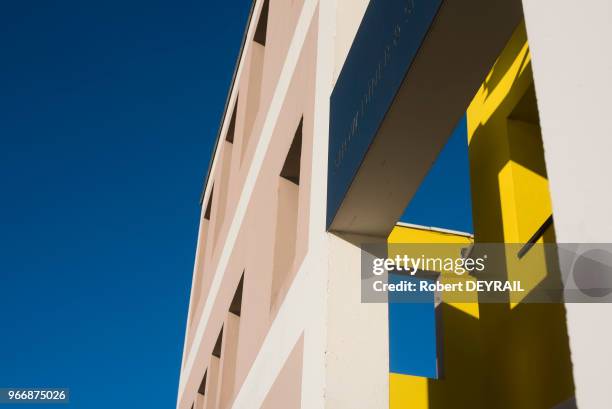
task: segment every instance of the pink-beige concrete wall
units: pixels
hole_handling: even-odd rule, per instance
[[[303,338],[301,338],[295,346],[269,392],[261,408],[264,409],[301,409],[301,385],[303,361]]]
[[[249,371],[278,308],[308,248],[308,231],[314,100],[314,82],[317,23],[312,22],[279,113],[274,118],[268,115],[270,102],[277,86],[275,82],[284,63],[293,30],[303,2],[271,0],[266,45],[261,45],[248,38],[244,49],[243,70],[236,82],[228,112],[227,123],[237,99],[236,118],[233,143],[227,142],[222,134],[202,205],[204,211],[211,199],[210,221],[202,217],[183,363],[192,362],[189,373],[184,373],[185,392],[178,406],[188,408],[197,400],[203,400],[196,395],[204,374],[208,369],[205,404],[207,409],[229,407],[235,394]],[[303,121],[301,162],[299,187],[279,176],[300,120]],[[228,242],[228,235],[236,217],[236,211],[253,172],[257,174],[233,247]],[[273,130],[261,167],[256,168],[251,165],[263,128]],[[242,274],[244,278],[241,314],[239,318],[227,312]],[[220,359],[212,356],[213,347],[223,327],[223,341]],[[249,70],[257,53],[263,54],[263,72]],[[213,301],[210,293],[215,277],[220,272],[223,277]],[[274,279],[274,265],[281,266]],[[259,11],[256,6],[253,19],[257,19]],[[285,226],[292,219],[294,226]],[[206,319],[204,328],[198,329]]]

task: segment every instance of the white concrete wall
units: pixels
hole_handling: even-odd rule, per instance
[[[523,0],[524,9],[533,67],[555,222],[557,241],[561,243],[612,243],[612,169],[612,104],[610,100],[612,93],[612,2],[608,0],[590,0],[582,2],[566,0]],[[568,304],[566,308],[578,408],[592,409],[612,407],[612,304]]]
[[[369,0],[335,0],[333,5],[334,9],[334,41],[335,59],[332,63],[334,64],[333,79],[333,85],[334,85],[341,71],[354,39],[362,19],[369,4]]]
[[[327,315],[326,392],[326,408],[335,409],[365,409],[389,407],[389,388],[388,309],[386,303],[361,303],[361,251],[360,246],[329,233],[329,266]],[[372,242],[370,238],[356,238],[363,243]]]

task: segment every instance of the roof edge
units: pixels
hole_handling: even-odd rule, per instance
[[[200,206],[202,206],[213,163],[219,143],[222,130],[227,114],[230,100],[235,84],[238,70],[243,54],[247,36],[252,20],[255,7],[257,0],[253,0],[251,6],[245,29],[243,34],[239,51],[235,65],[229,89],[226,98],[224,109],[222,113],[214,147],[210,159],[199,200]]]
[[[442,228],[431,226],[427,226],[409,223],[401,222],[397,222],[395,226],[403,227],[412,228],[420,230],[424,230],[436,232],[441,233],[457,235],[474,239],[474,235],[470,233],[454,230]]]

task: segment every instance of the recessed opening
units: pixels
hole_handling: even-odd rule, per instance
[[[548,185],[543,143],[539,121],[539,117],[534,84],[532,83],[516,103],[509,115],[506,123],[507,137],[507,145],[509,149],[509,160],[505,167],[512,167],[513,196],[508,197],[504,204],[514,200],[514,211],[519,217],[516,222],[519,235],[517,242],[526,243],[518,252],[518,258],[524,257],[533,246],[537,242],[546,234],[554,235],[554,231],[549,230],[553,225],[552,207]]]
[[[213,197],[214,189],[214,185],[211,189],[211,192],[207,203],[205,212],[204,217],[206,220],[210,220],[211,214],[212,201]]]
[[[229,311],[235,315],[239,316],[241,315],[242,297],[243,289],[244,273],[243,273],[236,290],[234,296],[230,305]]]
[[[197,400],[198,404],[198,409],[217,407],[218,393],[220,378],[220,361],[219,357],[214,355],[214,352],[210,359],[201,390],[206,392]]]
[[[300,175],[301,153],[302,143],[302,136],[303,118],[300,122],[296,131],[290,148],[281,171],[280,176],[292,182],[297,185],[299,185]]]
[[[518,120],[538,125],[538,127],[540,123],[534,84],[531,84],[530,86],[523,96],[514,108],[509,116],[509,119]]]
[[[218,398],[219,407],[229,407],[233,397],[234,385],[236,378],[236,371],[238,347],[240,336],[240,319],[242,303],[244,271],[235,290],[223,327],[223,357],[220,372],[220,394]]]
[[[227,209],[227,201],[229,189],[231,181],[231,166],[233,154],[233,145],[231,142],[225,141],[220,154],[220,161],[218,165],[219,169],[217,179],[217,203],[215,219],[215,224],[213,240],[213,248],[216,248],[216,245],[219,241],[220,234],[225,221],[225,216]]]
[[[269,10],[269,1],[265,0],[263,5],[250,48],[248,82],[246,88],[246,106],[244,116],[244,126],[242,136],[240,162],[242,164],[249,146],[255,121],[259,111],[262,87],[264,61],[265,55],[266,36]]]
[[[235,102],[227,132],[225,140],[230,143],[234,143],[234,137],[235,129],[236,117],[238,102],[238,97],[237,97]]]
[[[222,340],[223,336],[223,327],[222,327],[212,352],[212,355],[218,358],[222,357],[221,356]]]
[[[264,46],[266,45],[266,38],[267,28],[269,9],[269,0],[265,0],[261,11],[259,19],[254,36],[254,41]]]
[[[275,242],[274,265],[272,281],[272,298],[271,309],[280,303],[279,298],[292,271],[296,248],[299,196],[300,169],[302,146],[302,137],[303,119],[300,120],[279,176],[278,187],[276,232]]]
[[[206,382],[208,371],[206,371],[203,377],[199,387],[198,389],[198,393],[202,395],[205,395],[206,387]]]

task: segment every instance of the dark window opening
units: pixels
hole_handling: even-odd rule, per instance
[[[302,135],[303,119],[301,119],[295,134],[290,148],[281,171],[280,176],[298,185],[299,186],[302,143]]]
[[[207,205],[205,212],[204,217],[206,220],[210,220],[211,212],[212,201],[214,190],[214,185],[211,189],[211,191]]]
[[[223,327],[222,327],[212,352],[212,355],[218,358],[222,357],[221,356],[222,340],[223,336]]]
[[[272,280],[271,309],[279,306],[288,283],[294,272],[293,265],[296,252],[296,246],[298,223],[300,169],[302,146],[302,138],[303,118],[301,118],[296,130],[281,171],[279,174],[277,204],[277,215],[275,241],[275,256]]]
[[[269,0],[265,0],[263,4],[258,22],[256,27],[250,52],[249,72],[249,80],[246,97],[246,107],[244,117],[244,127],[242,133],[240,165],[243,163],[252,135],[254,123],[259,111],[262,87],[264,63],[269,9]]]
[[[198,393],[202,395],[205,395],[206,386],[206,382],[208,370],[205,373],[198,389]]]
[[[268,21],[269,7],[269,0],[265,0],[261,11],[259,19],[254,36],[254,41],[264,46],[265,46],[266,42],[267,25]]]
[[[230,305],[229,311],[235,315],[240,316],[241,314],[242,297],[243,289],[244,273],[243,273],[236,290],[234,296]]]
[[[234,143],[234,137],[235,129],[236,117],[238,102],[238,98],[236,98],[236,102],[233,110],[225,140],[230,143]]]

